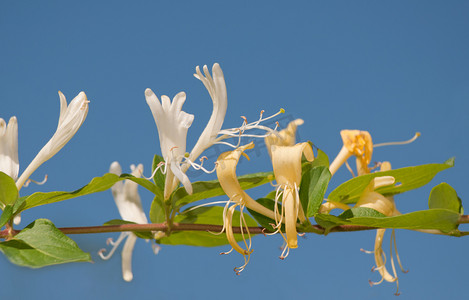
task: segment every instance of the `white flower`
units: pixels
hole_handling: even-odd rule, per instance
[[[223,73],[221,68],[218,63],[215,63],[212,68],[213,79],[211,76],[206,65],[204,65],[203,69],[205,76],[201,74],[199,66],[196,67],[196,74],[193,75],[202,82],[208,91],[213,103],[213,110],[210,119],[191,152],[189,158],[192,162],[201,155],[203,151],[214,144],[223,124],[227,108],[227,91]]]
[[[8,126],[5,121],[0,117],[0,170],[6,174],[11,177],[16,181],[18,176],[19,169],[18,152],[18,127],[17,120],[15,116],[14,116],[9,119]]]
[[[73,136],[78,130],[84,121],[88,112],[88,101],[85,93],[81,92],[74,98],[68,106],[64,95],[59,90],[60,103],[61,105],[58,125],[55,133],[49,141],[40,151],[18,179],[19,166],[18,153],[18,126],[16,117],[11,117],[7,126],[4,120],[0,118],[0,171],[4,172],[15,180],[18,191],[21,189],[31,175],[38,167],[57,153]],[[13,223],[18,225],[21,220],[21,215],[16,215]]]
[[[44,147],[39,152],[22,174],[16,183],[18,189],[19,191],[26,181],[39,166],[56,154],[59,150],[63,148],[68,141],[74,136],[84,121],[87,115],[89,106],[88,105],[89,101],[88,101],[85,93],[81,92],[72,100],[68,106],[64,95],[59,90],[60,104],[60,113],[58,125],[56,131],[52,137]]]
[[[149,222],[142,208],[140,197],[138,193],[138,184],[130,180],[124,180],[113,185],[111,189],[116,205],[123,220],[133,222],[140,224],[145,224]],[[122,266],[123,280],[130,282],[133,278],[131,263],[133,249],[138,236],[131,232],[122,232],[119,237],[115,242],[110,239],[108,241],[113,247],[108,255],[104,255],[105,249],[100,250],[98,253],[102,259],[106,260],[110,258],[123,240],[127,238],[122,251]],[[139,178],[143,172],[143,165],[139,164],[138,166],[132,165],[131,166],[132,175]],[[110,167],[110,172],[118,175],[122,175],[122,169],[118,162],[113,162]],[[153,245],[155,253],[157,253],[159,249],[156,245]]]
[[[181,162],[186,151],[186,144],[187,132],[193,121],[194,116],[183,111],[181,106],[185,103],[186,96],[184,92],[180,92],[174,97],[172,103],[166,95],[161,96],[161,103],[151,89],[146,89],[145,94],[146,100],[152,112],[158,131],[161,151],[167,166],[167,170],[165,186],[165,199],[168,199],[177,184],[173,179],[175,177],[182,183],[189,194],[192,194],[192,186],[187,176],[181,169]]]

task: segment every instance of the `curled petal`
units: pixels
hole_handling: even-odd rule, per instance
[[[273,169],[277,183],[282,186],[284,185],[299,186],[301,181],[301,161],[303,153],[308,161],[314,161],[314,156],[313,151],[309,143],[299,143],[293,146],[278,146],[274,145],[271,147],[272,153],[272,159]]]
[[[235,201],[237,204],[244,205],[249,208],[272,219],[275,218],[273,211],[270,210],[253,200],[241,187],[236,175],[236,167],[241,155],[247,156],[244,152],[245,150],[254,148],[254,144],[252,143],[239,147],[235,150],[222,153],[218,158],[216,165],[216,170],[218,179],[222,188],[231,201]]]
[[[290,122],[285,129],[281,130],[278,134],[272,134],[266,137],[265,138],[265,143],[268,150],[270,157],[271,155],[271,145],[284,146],[292,146],[295,144],[296,134],[297,127],[303,124],[305,122],[301,119],[297,119]]]

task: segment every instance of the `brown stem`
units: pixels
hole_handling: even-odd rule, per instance
[[[461,215],[458,223],[461,224],[469,223],[469,215]]]
[[[118,232],[128,231],[141,232],[162,231],[166,231],[170,230],[171,232],[186,231],[203,231],[220,232],[224,227],[220,225],[204,224],[195,224],[175,223],[171,224],[171,228],[165,223],[155,223],[151,224],[127,224],[100,226],[78,227],[71,227],[57,228],[65,234],[86,234],[95,233]],[[376,227],[372,227],[352,225],[342,225],[331,228],[328,232],[348,232],[370,230],[377,229]],[[21,232],[12,228],[7,228],[0,231],[0,238],[7,239]],[[249,227],[249,232],[253,234],[260,234],[269,233],[270,230],[260,227]],[[318,225],[311,225],[311,228],[305,230],[305,232],[312,232],[320,234],[325,234],[325,229]],[[462,215],[459,220],[459,224],[469,223],[469,215]],[[241,229],[238,227],[233,227],[233,233],[241,233]]]

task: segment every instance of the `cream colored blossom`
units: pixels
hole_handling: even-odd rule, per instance
[[[273,145],[271,146],[273,170],[278,185],[277,190],[276,203],[282,193],[282,213],[276,211],[275,218],[277,230],[281,233],[285,240],[287,245],[287,250],[291,248],[297,248],[297,231],[296,229],[298,217],[301,222],[305,222],[306,218],[299,199],[299,188],[301,181],[302,174],[301,161],[303,154],[308,161],[314,161],[314,155],[310,144],[306,143],[299,143],[292,146],[281,146]],[[281,231],[281,227],[283,221],[285,224],[286,237]],[[277,203],[274,208],[277,209]]]

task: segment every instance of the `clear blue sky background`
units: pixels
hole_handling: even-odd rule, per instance
[[[84,185],[93,177],[104,174],[112,161],[118,160],[126,170],[131,163],[144,163],[148,175],[153,154],[159,152],[157,130],[144,98],[144,89],[150,87],[158,94],[174,95],[183,89],[188,95],[184,110],[195,115],[195,121],[189,131],[188,148],[193,146],[211,114],[211,101],[203,85],[192,76],[196,65],[221,63],[227,82],[229,105],[224,128],[238,126],[241,114],[253,120],[263,108],[270,115],[283,106],[291,118],[301,117],[306,121],[298,133],[302,141],[311,140],[333,158],[341,147],[340,129],[369,130],[375,142],[404,140],[421,130],[423,136],[412,145],[376,149],[373,161],[391,160],[394,168],[443,161],[455,155],[457,166],[437,176],[427,187],[396,197],[398,209],[404,212],[426,208],[431,187],[445,180],[456,188],[464,204],[468,205],[469,130],[469,3],[465,1],[322,1],[239,1],[235,4],[221,1],[111,1],[1,1],[0,6],[0,116],[5,119],[15,114],[19,121],[20,171],[24,169],[55,131],[59,112],[58,89],[70,100],[83,89],[91,100],[88,118],[78,133],[65,148],[37,171],[32,177],[39,180],[49,174],[47,185],[22,189],[23,195],[37,191],[73,190]],[[292,299],[394,299],[395,284],[386,283],[370,288],[367,279],[378,280],[379,274],[369,272],[375,260],[358,249],[373,249],[374,231],[324,236],[308,235],[284,262],[278,259],[281,238],[256,236],[251,262],[240,277],[231,270],[243,260],[238,254],[219,256],[230,247],[204,248],[164,246],[159,255],[154,257],[148,243],[137,241],[133,259],[134,281],[126,284],[121,277],[120,252],[109,261],[102,261],[96,254],[111,234],[73,236],[83,250],[92,253],[95,264],[81,263],[31,270],[14,266],[2,256],[0,260],[0,299],[237,299],[241,298]],[[398,230],[397,241],[401,258],[409,273],[400,275],[402,299],[452,299],[466,295],[469,239],[436,236]],[[50,218],[57,226],[97,225],[119,216],[110,191],[24,212],[22,227],[38,217]],[[239,173],[271,170],[268,154],[263,153],[240,165]],[[351,175],[342,168],[332,182],[329,191]],[[141,189],[144,208],[149,209],[152,197]],[[250,192],[254,196],[263,196],[264,190]],[[385,237],[386,253],[390,241]]]

